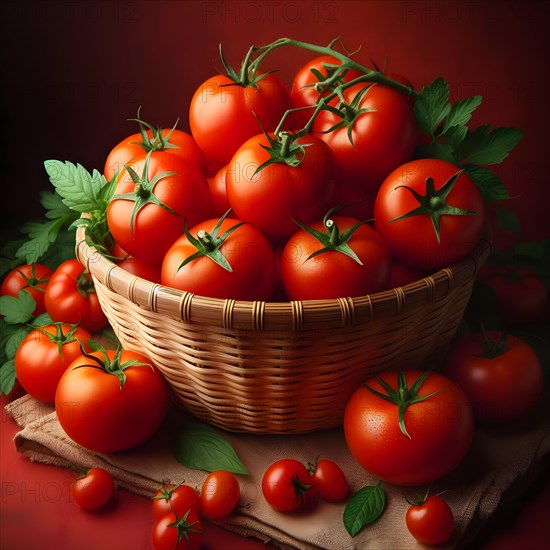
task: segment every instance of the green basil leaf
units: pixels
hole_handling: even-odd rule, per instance
[[[8,395],[13,388],[15,384],[16,377],[14,360],[12,359],[3,364],[0,368],[0,395],[3,394]]]
[[[57,193],[61,196],[64,204],[72,210],[81,213],[94,211],[101,208],[100,199],[101,188],[107,183],[104,176],[94,169],[91,174],[80,164],[75,165],[69,161],[63,162],[55,160],[48,160],[43,163],[52,185],[56,188]]]
[[[18,297],[10,296],[0,296],[0,315],[4,316],[4,320],[9,324],[14,324],[25,323],[30,320],[33,316],[34,309],[36,308],[36,303],[30,293],[25,290],[19,290]]]
[[[385,508],[386,500],[386,496],[380,482],[375,486],[368,486],[364,487],[354,494],[347,504],[344,511],[343,518],[344,525],[348,533],[353,537],[359,533],[365,526],[374,522],[381,516]]]
[[[464,166],[464,168],[467,173],[472,179],[482,194],[485,200],[489,201],[506,199],[510,198],[508,191],[498,176],[493,172],[486,168],[469,164]]]
[[[523,136],[523,132],[519,129],[513,128],[502,127],[490,130],[486,124],[482,133],[476,137],[481,138],[475,144],[475,146],[464,159],[467,159],[469,163],[476,164],[492,165],[501,163],[509,154]]]
[[[199,423],[187,423],[183,429],[176,434],[173,449],[175,457],[180,463],[189,468],[203,470],[210,472],[217,470],[226,470],[236,474],[249,474],[246,468],[241,462],[229,441],[213,428],[207,425]]]
[[[451,108],[449,101],[449,84],[442,78],[438,78],[428,86],[423,87],[415,104],[414,109],[415,117],[420,130],[425,133],[433,135],[441,122],[449,115]]]
[[[451,128],[455,126],[465,126],[471,118],[473,111],[482,103],[482,96],[474,96],[457,102],[452,105],[443,125],[442,133],[446,133]]]

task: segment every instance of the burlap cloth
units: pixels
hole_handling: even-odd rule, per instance
[[[400,487],[382,484],[388,496],[386,510],[380,519],[353,538],[348,535],[342,523],[343,504],[321,503],[306,516],[281,514],[272,510],[261,496],[261,477],[269,464],[282,457],[292,457],[305,462],[319,456],[335,460],[343,468],[353,492],[368,484],[376,484],[378,480],[360,468],[348,452],[341,429],[307,435],[291,436],[264,436],[224,433],[249,471],[249,476],[239,476],[242,499],[238,511],[217,524],[246,536],[253,536],[282,548],[314,549],[405,549],[422,547],[407,532],[404,520],[407,505]],[[550,420],[546,411],[547,401],[542,399],[539,409],[520,425],[497,429],[477,429],[472,448],[457,471],[431,487],[432,494],[445,490],[445,497],[452,508],[457,524],[456,532],[447,547],[456,549],[469,541],[479,525],[488,519],[502,500],[524,487],[550,455]],[[175,460],[172,450],[173,433],[182,427],[185,417],[181,411],[174,410],[160,432],[144,445],[131,451],[108,455],[94,454],[72,442],[61,429],[53,409],[25,396],[6,406],[8,413],[22,429],[15,437],[15,448],[32,460],[70,468],[100,465],[111,472],[119,486],[141,495],[151,496],[164,480],[200,485],[207,473],[185,468]],[[408,488],[406,493],[412,497],[419,489]]]

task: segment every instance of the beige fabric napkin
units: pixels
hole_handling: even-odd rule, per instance
[[[363,548],[401,550],[423,547],[408,534],[404,518],[408,505],[404,499],[401,487],[383,484],[387,497],[386,509],[381,518],[352,538],[345,530],[342,519],[345,504],[322,503],[306,515],[287,515],[272,510],[261,496],[261,478],[266,468],[278,458],[291,457],[306,462],[319,456],[334,460],[340,464],[347,476],[352,492],[378,481],[358,466],[347,449],[341,429],[306,435],[292,436],[265,436],[224,433],[249,471],[249,476],[238,476],[241,487],[241,505],[237,512],[217,523],[229,530],[248,536],[253,536],[284,549],[314,549],[347,550]],[[493,513],[501,501],[528,481],[533,472],[550,454],[550,419],[541,400],[540,409],[519,425],[498,429],[477,429],[471,450],[461,465],[451,476],[430,487],[433,494],[443,490],[455,516],[458,527],[447,547],[458,548],[469,540],[479,525]],[[26,395],[7,406],[6,410],[22,429],[15,437],[15,448],[31,460],[67,467],[88,467],[100,465],[111,472],[119,486],[144,496],[151,496],[159,487],[163,480],[177,483],[182,481],[198,487],[207,474],[201,471],[186,469],[174,459],[171,447],[173,434],[184,426],[185,416],[181,410],[173,410],[161,431],[145,444],[130,451],[107,455],[93,453],[79,446],[69,439],[60,426],[52,407],[41,404]],[[408,488],[405,492],[411,497],[421,489]]]

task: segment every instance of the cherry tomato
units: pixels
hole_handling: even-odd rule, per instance
[[[346,477],[339,465],[330,460],[324,459],[320,459],[310,468],[311,476],[311,483],[316,494],[322,499],[329,502],[335,502],[342,501],[348,495],[349,489]]]
[[[201,151],[191,135],[178,129],[162,129],[153,131],[150,129],[144,130],[148,140],[144,140],[141,133],[132,134],[113,147],[105,162],[104,173],[106,179],[110,180],[128,164],[138,157],[151,150],[167,152],[181,157],[190,162],[202,171],[205,170],[204,159]]]
[[[326,77],[330,72],[331,76],[337,69],[333,66],[340,66],[342,62],[332,56],[324,55],[315,58],[303,65],[297,72],[293,81],[290,93],[292,108],[314,107],[322,97],[327,96],[335,86],[345,82],[349,82],[363,74],[358,71],[352,70],[348,70],[334,81],[334,85],[321,92],[314,86],[320,82],[319,75]],[[287,118],[288,122],[287,127],[299,129],[305,126],[313,113],[313,109],[304,109],[293,113]]]
[[[328,247],[326,243],[304,229],[299,229],[288,241],[284,248],[280,264],[282,281],[287,296],[292,300],[325,299],[366,295],[387,288],[390,274],[391,258],[388,249],[378,234],[368,225],[360,224],[348,240],[334,248]],[[353,218],[342,216],[330,216],[323,221],[311,225],[312,229],[321,233],[325,230],[325,237],[329,243],[334,242],[333,233],[341,236],[359,222]],[[355,257],[348,255],[349,249],[354,253]],[[324,250],[324,251],[312,257],[311,254]]]
[[[441,545],[448,541],[451,537],[455,528],[455,520],[451,509],[441,496],[430,496],[420,503],[411,505],[406,514],[406,524],[409,531],[414,538],[423,544],[432,545]]]
[[[539,358],[527,343],[515,336],[495,331],[490,331],[485,334],[480,332],[468,334],[460,338],[449,351],[446,361],[446,372],[463,390],[471,402],[476,422],[483,423],[507,423],[520,418],[532,409],[541,396],[543,385],[543,371]]]
[[[54,272],[46,289],[44,301],[48,313],[53,321],[71,324],[77,324],[92,333],[97,332],[107,326],[108,321],[101,308],[91,276],[77,259],[72,259],[61,263]]]
[[[283,512],[291,512],[307,506],[312,500],[313,493],[311,492],[312,484],[311,477],[306,467],[300,462],[294,459],[281,459],[270,465],[264,473],[262,480],[262,492],[266,501],[276,510]]]
[[[56,388],[62,375],[74,360],[82,355],[81,346],[87,351],[91,351],[88,342],[93,337],[90,333],[77,326],[59,323],[45,326],[32,330],[19,345],[15,357],[15,369],[17,378],[25,390],[34,398],[46,403],[54,404]]]
[[[150,264],[160,264],[168,248],[183,233],[184,219],[190,226],[211,217],[213,211],[212,200],[207,180],[198,167],[186,160],[172,153],[156,151],[134,158],[130,167],[138,178],[136,183],[127,168],[123,169],[118,177],[115,192],[107,209],[107,220],[109,229],[117,243],[129,254]]]
[[[221,167],[216,173],[216,174],[208,178],[211,193],[214,207],[214,211],[217,216],[221,216],[230,209],[229,201],[227,196],[226,185],[226,167]]]
[[[448,474],[458,466],[470,447],[473,436],[473,416],[471,406],[467,398],[457,385],[448,378],[435,372],[413,370],[402,372],[384,372],[380,376],[367,381],[354,392],[346,407],[343,424],[346,441],[352,454],[360,465],[382,480],[399,485],[417,485],[428,484]],[[396,391],[390,396],[389,387]]]
[[[219,226],[220,220],[208,220],[197,225],[189,230],[189,236],[183,234],[168,250],[162,265],[161,280],[163,285],[191,292],[198,295],[239,300],[268,300],[275,290],[275,260],[271,243],[251,224],[237,225],[241,223],[238,219],[225,217]],[[205,252],[182,266],[183,262],[188,260],[198,253],[199,249]],[[220,262],[227,262],[220,266]]]
[[[201,490],[200,497],[203,513],[207,516],[213,519],[218,519],[229,515],[236,507],[240,498],[240,489],[238,481],[236,477],[233,473],[223,470],[217,470],[209,474],[204,481]]]
[[[274,74],[267,75],[248,85],[235,84],[228,76],[218,74],[210,78],[198,87],[191,100],[189,114],[189,122],[192,135],[204,155],[207,165],[207,174],[212,175],[228,163],[241,144],[261,131],[260,122],[267,132],[274,131],[283,115],[290,106],[289,92],[279,78]]]
[[[197,517],[201,517],[202,513],[202,507],[200,497],[196,490],[189,485],[181,484],[177,485],[169,484],[164,484],[160,490],[153,496],[152,505],[154,517],[158,520],[172,512],[178,515],[178,517],[182,517],[190,510]]]
[[[297,160],[298,164],[293,166],[282,159],[266,165],[257,173],[258,168],[271,159],[270,153],[263,147],[283,147],[280,140],[286,140],[288,136],[276,141],[272,136],[273,144],[265,135],[257,135],[244,143],[235,154],[226,168],[226,182],[227,196],[235,216],[256,226],[274,243],[284,241],[297,230],[293,219],[307,224],[321,218],[332,205],[328,203],[333,198],[334,180],[334,159],[330,150],[323,141],[312,135],[299,138],[290,146],[291,152],[284,158]]]
[[[152,535],[154,550],[198,550],[201,546],[203,538],[203,530],[201,522],[194,513],[191,511],[182,516],[172,513],[165,515],[156,522],[153,526]]]
[[[24,290],[28,292],[35,301],[36,305],[33,315],[36,317],[46,311],[44,300],[45,291],[53,271],[48,267],[39,263],[27,264],[21,265],[11,270],[2,282],[0,289],[0,295],[17,297],[20,290]]]
[[[478,189],[468,175],[453,164],[437,159],[419,159],[400,166],[387,176],[379,190],[374,204],[375,227],[389,247],[392,254],[397,261],[407,266],[423,271],[436,270],[450,265],[468,255],[483,236],[485,220],[483,199]]]
[[[148,358],[137,352],[117,350],[94,351],[86,356],[82,355],[74,361],[59,381],[55,398],[55,408],[60,425],[69,437],[79,444],[93,451],[106,453],[127,450],[142,443],[156,432],[165,417],[168,401],[168,391],[163,377]]]
[[[337,161],[339,181],[354,186],[363,193],[376,193],[379,187],[389,173],[412,158],[416,140],[416,125],[414,116],[406,98],[399,92],[389,87],[376,84],[366,86],[364,83],[352,86],[344,91],[344,97],[349,105],[358,102],[358,106],[342,107],[343,117],[328,111],[322,111],[315,121],[314,132],[330,146]],[[351,141],[349,131],[351,127]]]
[[[76,503],[81,507],[87,510],[91,510],[99,508],[104,505],[112,498],[115,491],[115,485],[111,474],[102,468],[98,467],[94,467],[87,471],[84,475],[77,478],[71,486],[71,492]]]

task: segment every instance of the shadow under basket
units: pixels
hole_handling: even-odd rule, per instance
[[[470,297],[478,269],[490,254],[491,246],[487,240],[481,240],[469,257],[432,275],[404,286],[365,296],[325,300],[281,302],[254,302],[204,297],[162,286],[130,274],[100,254],[86,239],[83,227],[77,229],[76,256],[91,272],[101,306],[123,347],[147,355],[161,371],[181,404],[197,418],[227,430],[264,434],[309,432],[336,427],[341,424],[346,405],[353,391],[369,376],[390,368],[428,368],[441,359],[457,330]]]

